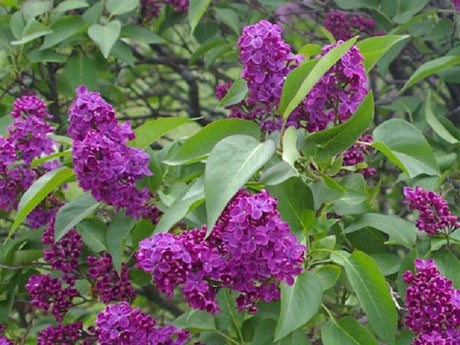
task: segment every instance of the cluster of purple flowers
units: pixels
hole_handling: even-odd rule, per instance
[[[263,20],[256,24],[245,27],[238,43],[241,50],[240,59],[243,65],[242,78],[247,81],[249,92],[248,97],[238,104],[230,107],[231,111],[229,116],[251,120],[257,122],[265,132],[271,132],[281,128],[282,120],[280,115],[276,115],[276,111],[286,77],[292,69],[298,66],[302,60],[301,56],[292,54],[290,47],[281,37],[282,29],[277,25]],[[347,120],[357,109],[368,92],[368,80],[363,63],[363,57],[357,47],[352,47],[319,81],[287,120],[287,125],[305,129],[310,132],[322,130],[333,124],[339,124]],[[215,96],[220,99],[226,94],[231,85],[227,83],[218,85]],[[322,51],[323,56],[337,45],[344,42],[340,41],[335,44],[325,46]]]
[[[128,141],[134,139],[135,135],[131,129],[129,122],[118,124],[113,107],[102,99],[98,93],[88,91],[86,87],[80,86],[77,90],[77,96],[70,109],[70,122],[68,133],[74,140],[73,155],[74,168],[80,187],[85,191],[90,191],[93,197],[97,200],[113,206],[117,209],[125,208],[127,215],[138,217],[149,217],[155,224],[158,220],[159,212],[155,205],[150,205],[151,195],[147,187],[139,191],[135,184],[144,176],[153,174],[148,170],[149,156],[140,149],[127,146]]]
[[[42,236],[42,244],[50,246],[43,250],[44,259],[52,265],[53,269],[63,272],[63,280],[70,285],[74,285],[75,282],[74,271],[79,265],[78,260],[81,254],[83,245],[80,234],[75,229],[71,229],[62,239],[55,243],[54,238],[55,222],[55,218],[52,218]]]
[[[42,275],[34,275],[30,277],[25,287],[31,298],[31,304],[38,309],[46,313],[50,311],[57,321],[61,322],[64,316],[72,306],[72,301],[74,297],[80,296],[79,291],[70,286],[66,287],[63,287],[59,279],[53,277],[49,274],[44,274]]]
[[[381,34],[375,30],[375,21],[371,18],[356,14],[351,14],[338,10],[335,11],[330,11],[326,14],[326,18],[323,22],[324,27],[331,32],[334,37],[339,40],[347,40],[357,35],[363,36],[372,36]]]
[[[70,344],[75,345],[90,345],[94,343],[95,335],[95,331],[92,326],[88,331],[84,331],[83,327],[81,322],[77,322],[69,324],[54,326],[50,326],[42,330],[39,334],[37,340],[37,345],[66,345]]]
[[[209,237],[205,239],[206,227],[183,232],[177,235],[167,233],[157,234],[140,242],[136,258],[142,270],[152,273],[152,279],[159,290],[171,296],[175,288],[180,285],[184,296],[191,307],[214,313],[219,312],[215,298],[219,289],[225,287],[238,292],[237,305],[240,310],[246,309],[253,313],[257,310],[256,303],[260,300],[268,302],[279,298],[278,282],[284,281],[292,285],[295,276],[301,273],[306,249],[304,245],[299,244],[296,238],[290,231],[289,225],[281,220],[277,207],[277,201],[265,191],[252,195],[245,191],[239,191],[221,215]]]
[[[186,343],[189,337],[189,333],[181,329],[178,329],[172,326],[160,327],[156,326],[156,322],[151,316],[144,313],[138,309],[133,309],[126,301],[119,304],[110,305],[102,312],[98,314],[96,322],[97,328],[97,336],[100,345],[133,345],[137,344],[148,345],[182,345]]]
[[[355,144],[343,153],[343,166],[355,166],[365,161],[365,155],[370,151],[370,146],[360,143],[363,142],[370,143],[373,141],[373,137],[370,135],[364,135],[359,138],[359,142]],[[370,168],[368,167],[359,171],[366,178],[372,177],[377,171],[375,168]]]
[[[109,253],[105,253],[100,257],[94,257],[90,256],[87,258],[88,268],[88,275],[91,280],[93,280],[93,292],[98,295],[100,300],[104,303],[107,304],[113,301],[132,301],[135,297],[134,289],[129,278],[129,271],[124,263],[121,268],[121,275],[119,276],[112,264],[112,259]]]
[[[407,290],[405,299],[407,312],[405,323],[410,330],[418,336],[414,341],[414,345],[440,344],[453,345],[460,343],[460,331],[458,328],[460,325],[460,291],[453,288],[452,281],[442,276],[433,260],[425,260],[415,259],[416,274],[408,270],[403,276],[403,280],[410,285]]]
[[[46,111],[46,104],[36,96],[23,96],[15,100],[11,114],[14,120],[8,128],[8,138],[0,137],[0,189],[2,193],[0,197],[0,210],[9,212],[17,208],[20,197],[33,183],[40,176],[56,166],[52,164],[32,169],[30,165],[33,159],[37,158],[44,154],[49,154],[53,152],[54,141],[46,136],[54,130],[45,120],[52,117]],[[27,219],[30,226],[34,229],[46,224],[54,214],[55,210],[54,205],[59,202],[52,194],[35,209],[30,213]]]
[[[189,0],[141,0],[141,7],[142,17],[145,19],[150,20],[158,17],[160,11],[163,6],[168,4],[172,6],[176,11],[183,12],[187,11],[189,6]]]
[[[460,0],[453,0],[453,4],[457,12],[460,13]]]
[[[344,122],[350,118],[357,109],[368,92],[368,80],[363,63],[363,57],[357,47],[353,46],[335,65],[331,67],[312,89],[292,115],[299,124],[299,127],[305,128],[310,132],[320,131],[332,124],[336,125]],[[322,56],[326,55],[329,51],[338,45],[344,42],[339,41],[335,44],[326,45],[322,50]]]
[[[460,222],[457,217],[450,212],[448,203],[438,194],[432,191],[426,190],[420,187],[413,189],[409,187],[404,187],[403,192],[405,196],[405,203],[408,204],[411,210],[417,210],[419,214],[416,224],[417,228],[431,236],[443,233],[449,233],[455,229],[460,227]]]

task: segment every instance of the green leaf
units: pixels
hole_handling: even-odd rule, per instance
[[[113,16],[114,16],[130,12],[134,10],[139,4],[139,0],[106,0],[108,1],[104,4],[108,12]]]
[[[299,173],[290,165],[284,161],[279,161],[279,162],[268,168],[262,172],[260,178],[260,182],[267,186],[270,185],[277,185],[283,182],[292,177],[299,176]]]
[[[126,38],[139,42],[149,44],[162,44],[166,43],[166,40],[160,36],[156,34],[151,30],[135,25],[127,25],[122,28],[120,36]]]
[[[61,13],[66,12],[72,10],[89,7],[89,5],[86,1],[80,0],[65,0],[57,5],[53,10],[53,12]]]
[[[266,186],[269,192],[278,199],[278,206],[281,218],[289,224],[293,233],[297,235],[300,239],[304,238],[307,231],[314,221],[314,205],[312,193],[307,185],[298,177],[293,177],[278,185]]]
[[[124,62],[129,66],[134,66],[135,61],[131,46],[124,42],[125,41],[118,40],[112,48],[112,52],[114,56],[116,56],[119,60]]]
[[[21,11],[18,11],[11,15],[9,26],[10,26],[10,28],[11,32],[16,39],[20,39],[21,36],[26,24],[25,22]]]
[[[225,119],[215,121],[203,128],[197,133],[185,141],[174,157],[168,159],[163,162],[169,165],[181,165],[194,163],[199,161],[206,157],[220,140],[232,135],[241,134],[251,136],[258,139],[260,136],[260,127],[252,121],[237,119]]]
[[[188,19],[190,27],[191,27],[191,32],[193,33],[196,27],[200,21],[202,17],[206,11],[208,7],[211,2],[211,0],[190,0],[189,3]]]
[[[330,265],[324,265],[319,268],[315,273],[321,283],[323,287],[324,292],[325,291],[331,288],[335,285],[339,278],[341,273],[341,268],[340,266]]]
[[[39,49],[44,50],[53,47],[58,44],[77,33],[85,26],[85,22],[78,16],[65,16],[60,18],[53,24],[52,28],[53,32],[46,36],[43,43]]]
[[[290,333],[290,334],[279,341],[279,345],[311,345],[311,343],[304,331],[300,329]]]
[[[372,121],[374,114],[374,101],[372,91],[368,94],[352,117],[349,120],[342,124],[325,130],[314,133],[306,138],[306,143],[313,143],[319,146],[317,153],[320,157],[331,157],[344,151],[355,143],[362,133],[368,128]]]
[[[100,221],[96,219],[83,219],[77,226],[77,230],[82,237],[83,242],[93,251],[96,253],[99,253],[107,250],[105,243],[106,236],[108,230],[106,225]]]
[[[379,5],[377,0],[335,0],[336,3],[340,8],[345,9],[355,9],[360,8],[377,9]]]
[[[121,24],[119,20],[114,20],[103,26],[99,24],[93,24],[89,27],[88,32],[89,37],[97,44],[101,51],[104,57],[107,59],[113,46],[118,39],[120,35],[121,29]]]
[[[402,245],[410,249],[415,245],[416,241],[417,230],[414,224],[395,215],[386,215],[374,213],[368,213],[361,216],[347,227],[344,230],[345,233],[351,233],[366,227],[371,227],[387,234],[389,238],[386,244],[395,244]]]
[[[199,202],[203,200],[204,196],[204,190],[203,179],[199,178],[188,189],[184,195],[180,195],[173,203],[167,211],[165,211],[155,229],[155,232],[166,232],[175,224],[186,216],[190,210],[192,206]]]
[[[276,149],[275,143],[271,140],[261,143],[252,137],[245,135],[233,135],[222,140],[217,144],[211,152],[207,161],[205,172],[205,195],[207,215],[207,235],[211,232],[219,216],[227,204],[234,195],[273,155]]]
[[[64,75],[69,82],[71,88],[74,89],[80,85],[85,85],[91,90],[95,90],[97,87],[97,74],[96,65],[93,60],[89,58],[79,57],[71,57],[68,61],[63,71]]]
[[[68,182],[74,178],[74,173],[72,169],[66,167],[62,167],[48,172],[35,181],[23,195],[20,200],[16,216],[8,236],[9,239],[13,235],[15,231],[32,210],[49,194],[64,183]]]
[[[279,340],[290,334],[309,321],[317,312],[322,302],[323,293],[323,289],[322,285],[314,273],[308,272],[304,272],[296,278],[293,286],[288,286],[285,282],[281,283],[281,309],[275,331],[275,341]]]
[[[455,65],[460,64],[460,56],[445,56],[438,58],[423,64],[414,72],[406,83],[403,87],[400,92],[401,93],[408,89],[410,87],[429,76],[439,72],[448,67]]]
[[[203,331],[210,330],[216,330],[217,328],[215,320],[212,314],[199,310],[190,310],[189,312],[185,313],[180,316],[174,321],[174,325],[179,328],[183,328],[189,330]]]
[[[312,62],[316,60],[308,61],[293,71],[288,75],[284,84],[279,107],[278,110],[280,114],[282,114],[284,119],[287,119],[292,112],[300,103],[315,85],[322,77],[343,55],[347,53],[350,48],[355,44],[357,37],[355,37],[337,46],[329,51],[325,56],[321,58],[315,63]]]
[[[216,19],[230,27],[237,35],[240,35],[241,31],[241,26],[238,13],[234,10],[230,8],[222,8],[216,7],[215,9],[216,15]]]
[[[429,89],[426,96],[425,109],[425,117],[427,122],[436,134],[441,138],[447,142],[451,144],[458,144],[459,140],[452,135],[436,117],[433,111],[431,102],[432,98],[431,92]]]
[[[226,107],[240,103],[247,95],[248,93],[248,89],[247,84],[245,80],[241,78],[237,78],[233,83],[232,86],[225,96],[222,98],[218,104],[219,106]]]
[[[53,0],[25,0],[27,1],[23,2],[21,10],[23,14],[25,21],[28,22],[32,19],[47,12],[51,10],[53,6]]]
[[[350,317],[346,316],[337,321],[333,319],[329,320],[321,329],[321,339],[324,345],[378,345],[378,342],[372,334],[357,321]]]
[[[60,208],[56,216],[55,227],[54,232],[55,238],[55,242],[59,241],[70,229],[74,227],[85,218],[92,214],[99,206],[101,204],[95,200],[91,195],[87,193],[74,200],[70,201]]]
[[[32,41],[40,37],[44,36],[53,32],[49,27],[37,21],[36,19],[32,18],[27,24],[24,29],[19,40],[12,41],[10,45],[22,45]]]
[[[297,132],[294,127],[290,127],[286,129],[283,137],[282,142],[283,151],[282,156],[283,161],[288,162],[293,168],[295,165],[295,163],[300,156],[300,154],[297,149]]]
[[[67,61],[67,56],[54,52],[56,51],[50,50],[35,50],[30,52],[27,56],[30,62],[34,63],[41,62],[50,62],[63,63]]]
[[[337,252],[343,265],[350,283],[356,294],[361,306],[366,313],[368,317],[370,325],[380,338],[385,341],[390,345],[395,344],[395,337],[397,329],[397,322],[398,318],[395,306],[386,282],[379,268],[373,259],[365,253],[356,250],[352,255],[348,257]]]
[[[149,146],[161,137],[178,127],[186,123],[190,122],[190,118],[176,117],[169,118],[162,118],[150,120],[147,121],[143,124],[135,129],[136,138],[129,143],[129,145],[142,148],[145,148]]]
[[[405,35],[387,35],[383,36],[379,36],[367,38],[362,41],[358,42],[356,46],[359,48],[364,58],[364,65],[367,72],[369,72],[375,65],[390,49],[391,48],[398,43],[405,42],[406,44],[410,37],[411,36]]]
[[[133,228],[135,224],[135,219],[132,217],[126,216],[124,212],[120,212],[116,214],[109,226],[107,231],[105,241],[106,247],[112,258],[112,262],[114,267],[120,276],[121,270],[121,261],[126,239],[128,235]]]
[[[377,149],[412,178],[421,174],[434,175],[439,175],[439,169],[434,155],[429,144],[421,132],[413,125],[401,119],[389,119],[374,129],[373,133],[374,137],[373,147]]]

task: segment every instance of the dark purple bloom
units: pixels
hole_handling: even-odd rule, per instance
[[[246,309],[252,312],[257,310],[256,303],[261,300],[269,302],[279,298],[278,281],[284,281],[292,285],[295,276],[301,273],[306,248],[297,242],[288,225],[281,220],[277,208],[277,201],[264,191],[253,195],[241,190],[227,206],[209,237],[205,239],[206,227],[186,231],[178,235],[165,233],[157,234],[138,243],[140,248],[136,256],[140,268],[152,274],[152,279],[159,290],[171,296],[176,287],[181,286],[183,295],[191,307],[214,313],[219,312],[215,298],[219,289],[225,287],[235,290],[239,293],[237,304],[239,309]]]
[[[144,313],[138,309],[133,309],[126,301],[119,304],[110,305],[102,312],[98,314],[96,322],[97,328],[97,336],[100,345],[141,345],[184,345],[187,341],[190,333],[172,326],[158,327],[155,321],[151,316]]]
[[[93,282],[93,290],[95,293],[103,303],[107,304],[114,301],[132,301],[135,297],[134,289],[129,278],[129,271],[124,263],[121,268],[121,275],[119,276],[112,264],[112,259],[109,253],[105,253],[99,258],[90,256],[86,259],[89,267],[88,272],[89,277]]]
[[[335,11],[330,11],[326,14],[326,18],[323,22],[324,27],[331,32],[336,39],[341,40],[347,40],[357,35],[364,36],[372,36],[381,34],[375,30],[376,23],[372,18],[368,18],[362,15],[350,14],[337,10]]]
[[[49,326],[41,331],[38,336],[37,341],[37,345],[89,345],[94,344],[94,338],[93,331],[84,331],[81,322],[77,322],[69,324],[54,326]]]
[[[403,192],[405,196],[405,203],[408,204],[411,210],[417,210],[419,214],[416,225],[419,230],[424,231],[430,236],[445,232],[449,233],[455,229],[460,227],[460,223],[457,217],[450,212],[448,203],[438,194],[432,191],[422,189],[420,186],[413,189],[409,187],[404,187]]]

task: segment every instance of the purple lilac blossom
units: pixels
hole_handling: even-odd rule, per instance
[[[281,220],[277,207],[277,201],[265,191],[252,195],[241,190],[228,205],[217,222],[210,236],[205,240],[206,227],[185,231],[178,235],[166,233],[158,234],[139,243],[140,249],[136,256],[140,268],[152,274],[152,279],[159,290],[171,296],[176,287],[181,286],[182,293],[191,307],[214,313],[219,311],[215,298],[219,289],[226,287],[238,292],[237,305],[240,310],[246,309],[253,313],[257,310],[256,303],[261,300],[268,302],[279,299],[279,282],[284,281],[292,285],[295,277],[301,273],[306,249],[304,245],[299,244],[286,223]]]
[[[460,291],[453,288],[452,281],[442,276],[439,271],[436,265],[432,259],[427,260],[415,259],[415,266],[416,272],[408,271],[403,275],[403,279],[409,286],[407,289],[405,301],[407,312],[405,321],[406,325],[417,337],[414,341],[414,345],[439,344],[459,344],[454,341],[449,342],[449,339],[460,339],[460,332],[458,328],[460,325],[460,306],[456,297],[459,295]]]
[[[105,253],[99,258],[90,256],[87,258],[89,278],[93,281],[93,291],[103,303],[107,304],[113,301],[132,301],[135,297],[134,289],[129,278],[129,271],[125,264],[122,264],[121,269],[121,275],[119,276],[112,264],[112,259],[109,253]]]
[[[311,0],[303,0],[296,2],[289,2],[280,4],[277,8],[275,12],[277,19],[280,24],[289,24],[293,23],[296,18],[304,20],[308,20],[312,18],[311,17],[308,12],[307,6],[314,2]]]
[[[368,153],[371,147],[367,145],[360,143],[356,143],[343,153],[343,166],[354,166],[364,162],[366,153]],[[374,168],[370,168],[368,167],[359,171],[365,178],[369,178],[373,176],[378,171]],[[373,141],[373,137],[370,135],[362,135],[357,141],[362,142],[370,143]]]
[[[0,345],[14,345],[12,341],[10,340],[5,336],[0,336]]]
[[[55,218],[52,218],[42,236],[42,244],[50,246],[43,250],[44,259],[51,264],[52,268],[64,273],[63,280],[70,285],[75,283],[74,271],[79,265],[78,260],[82,252],[83,244],[80,234],[73,228],[62,237],[56,244],[54,240]]]
[[[54,326],[49,326],[41,331],[38,336],[37,341],[37,345],[89,345],[94,344],[94,330],[89,332],[84,332],[81,322],[77,322],[69,324]]]
[[[54,130],[44,121],[52,116],[46,112],[46,104],[36,96],[23,96],[15,100],[11,114],[13,122],[8,128],[8,138],[0,137],[0,189],[2,193],[0,197],[0,209],[7,212],[17,209],[20,197],[33,183],[38,177],[55,167],[48,164],[32,169],[30,165],[32,160],[39,157],[43,154],[53,153],[54,142],[47,135]],[[54,214],[56,205],[60,203],[54,195],[50,195],[28,215],[27,220],[31,228],[37,228],[47,223]]]
[[[30,277],[25,287],[31,298],[31,304],[38,309],[46,313],[50,311],[57,321],[61,322],[64,316],[72,306],[72,301],[74,297],[80,296],[79,292],[74,288],[69,286],[64,288],[61,283],[57,278],[53,278],[50,274],[45,274],[41,275],[35,275]]]
[[[144,313],[138,309],[133,309],[126,301],[119,304],[109,305],[104,311],[99,313],[96,320],[98,341],[100,345],[135,345],[139,344],[146,345],[184,345],[187,341],[189,337],[189,333],[181,329],[178,329],[172,326],[158,327],[154,319],[149,315]]]
[[[460,13],[460,0],[453,0],[453,4],[455,8],[457,13]]]
[[[365,97],[368,92],[368,80],[363,63],[363,57],[357,47],[353,46],[334,66],[330,68],[291,115],[299,122],[300,127],[306,128],[310,132],[319,131],[325,129],[332,124],[336,125],[344,122],[350,118],[357,109]],[[338,45],[343,43],[343,41],[339,41],[335,44],[326,45],[322,50],[322,56],[326,55],[329,51]]]
[[[368,18],[362,15],[351,14],[338,10],[328,12],[324,21],[323,24],[326,29],[331,32],[336,39],[345,41],[357,35],[364,36],[373,36],[379,34],[375,29],[376,22],[371,18]]]
[[[189,4],[189,0],[141,0],[141,10],[143,19],[150,20],[157,18],[160,12],[162,7],[167,4],[170,4],[176,11],[183,12],[187,11]]]
[[[150,204],[152,196],[147,187],[139,190],[135,184],[145,176],[153,175],[148,168],[149,156],[140,149],[128,146],[127,142],[135,138],[135,134],[131,129],[129,122],[118,124],[113,108],[96,92],[90,92],[82,85],[77,90],[77,96],[70,109],[70,125],[68,131],[69,135],[74,139],[73,154],[74,169],[80,187],[85,191],[90,191],[93,197],[97,200],[113,206],[118,210],[124,208],[129,216],[150,218],[155,224],[158,220],[159,212],[155,205]]]
[[[423,188],[417,186],[415,189],[408,187],[404,187],[403,192],[405,196],[405,203],[409,205],[410,210],[417,210],[419,214],[416,224],[417,228],[431,236],[442,233],[448,233],[460,227],[460,223],[457,217],[450,212],[448,203],[438,194],[432,191],[421,189]]]

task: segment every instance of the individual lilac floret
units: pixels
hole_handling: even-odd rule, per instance
[[[355,166],[365,161],[366,153],[370,152],[370,146],[363,144],[363,142],[367,143],[371,143],[373,141],[373,137],[370,135],[362,135],[358,140],[359,142],[355,144],[343,153],[343,166]],[[378,171],[374,168],[369,168],[369,167],[359,171],[365,178],[369,178],[373,176]]]
[[[95,335],[93,334],[95,330],[90,330],[87,332],[83,330],[82,322],[77,322],[69,324],[54,326],[49,326],[41,331],[38,336],[37,341],[37,345],[89,345],[94,344]]]
[[[368,92],[368,80],[363,63],[363,58],[358,47],[353,46],[339,61],[326,72],[295,111],[292,116],[298,121],[300,126],[306,128],[309,132],[313,132],[325,129],[332,124],[336,125],[344,122],[349,119],[358,108]],[[322,56],[326,55],[329,51],[338,45],[343,43],[343,41],[339,41],[335,44],[326,45],[322,50]]]
[[[43,250],[44,258],[47,262],[49,262],[54,269],[64,273],[63,278],[68,284],[73,285],[74,283],[74,271],[79,265],[78,260],[82,252],[83,244],[80,234],[75,229],[71,229],[65,236],[55,243],[54,239],[55,223],[55,218],[52,218],[42,236],[42,243],[50,246]]]
[[[57,321],[61,322],[64,316],[72,306],[72,301],[74,297],[80,296],[79,292],[75,289],[71,287],[64,288],[58,279],[53,277],[49,274],[42,275],[35,275],[30,277],[25,287],[31,298],[31,304],[44,312],[52,311],[51,312]]]
[[[13,123],[8,128],[9,140],[13,143],[18,159],[22,159],[28,165],[33,159],[39,157],[43,154],[49,154],[53,152],[54,143],[52,139],[48,138],[48,134],[53,132],[54,128],[44,121],[52,117],[46,111],[46,105],[42,100],[35,96],[22,96],[15,101],[11,115],[14,119]]]
[[[405,196],[405,203],[409,205],[410,210],[416,210],[420,212],[416,224],[417,228],[431,236],[443,233],[449,233],[455,229],[460,227],[460,223],[457,217],[450,212],[448,203],[438,194],[432,191],[421,189],[423,188],[417,186],[415,189],[408,187],[404,187],[403,192]]]
[[[107,304],[113,301],[132,301],[135,297],[134,289],[129,278],[129,271],[124,263],[121,267],[121,276],[119,276],[112,264],[112,259],[109,253],[104,253],[100,258],[90,256],[87,258],[88,268],[88,275],[94,284],[93,289],[94,293],[99,296],[99,298],[103,303]]]
[[[326,14],[326,18],[323,22],[324,27],[331,32],[334,37],[339,40],[347,40],[357,35],[364,36],[372,36],[380,33],[375,30],[376,24],[374,20],[361,15],[351,14],[338,10],[334,11],[330,11]]]
[[[278,282],[284,281],[292,285],[295,277],[301,273],[306,247],[300,244],[290,230],[288,224],[281,220],[277,208],[277,201],[264,191],[253,195],[241,190],[227,206],[209,237],[205,239],[206,227],[183,232],[179,235],[164,233],[155,235],[140,242],[136,258],[141,269],[152,274],[152,279],[159,290],[171,296],[175,288],[180,286],[184,297],[192,308],[204,310],[213,313],[219,312],[215,298],[219,289],[226,287],[238,291],[237,305],[240,310],[245,309],[255,313],[256,303],[261,300],[269,302],[279,298]]]
[[[189,333],[183,330],[171,326],[163,327],[158,327],[154,319],[149,315],[144,313],[138,309],[133,309],[127,302],[108,306],[104,311],[99,313],[96,320],[98,340],[100,345],[162,345],[182,345],[186,343],[189,337]]]
[[[415,259],[415,266],[416,272],[407,271],[403,276],[403,280],[409,284],[406,294],[405,300],[407,312],[405,322],[408,328],[419,337],[413,343],[419,345],[430,344],[437,339],[441,342],[435,344],[444,344],[442,341],[455,338],[458,340],[460,336],[458,328],[460,325],[460,304],[458,298],[460,291],[453,288],[452,281],[442,276],[439,271],[436,265],[432,259],[427,260]],[[459,344],[454,342],[445,342],[445,344]]]

